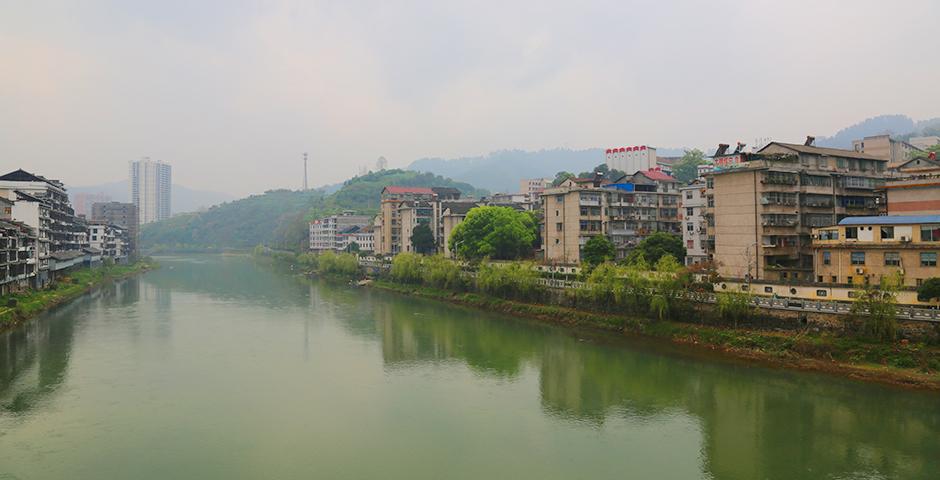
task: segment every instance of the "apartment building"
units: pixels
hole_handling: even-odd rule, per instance
[[[421,201],[429,202],[436,200],[437,195],[431,188],[419,187],[387,186],[382,191],[381,195],[379,228],[374,239],[375,247],[375,253],[385,255],[393,255],[405,250],[402,245],[403,239],[400,208],[408,202]],[[413,229],[412,225],[409,230]]]
[[[138,256],[139,226],[138,211],[136,206],[132,203],[112,202],[104,202],[91,204],[91,220],[97,222],[105,222],[114,226],[120,227],[124,230],[127,244],[126,248],[129,257],[134,257]]]
[[[76,215],[81,216],[91,216],[94,203],[104,203],[111,202],[111,197],[104,193],[98,193],[80,192],[69,195]]]
[[[533,204],[537,203],[540,195],[544,190],[550,186],[553,180],[546,178],[536,178],[532,179],[524,179],[520,180],[520,186],[519,193],[526,197],[526,202]]]
[[[13,220],[12,213],[14,202],[0,196],[0,295],[6,295],[16,290],[30,286],[32,281],[35,277],[37,271],[35,254],[37,241],[36,230],[22,222]]]
[[[373,252],[375,248],[374,244],[375,228],[373,225],[369,225],[358,231],[355,232],[353,240],[359,247],[359,251],[364,252]]]
[[[663,231],[679,234],[679,192],[677,180],[657,170],[639,172],[625,177],[614,183],[604,183],[599,177],[594,179],[569,179],[557,187],[546,189],[542,195],[543,220],[541,227],[545,262],[557,264],[577,264],[581,262],[583,247],[592,236],[607,235],[614,244],[617,252],[617,258],[623,258],[644,238],[658,231]]]
[[[401,202],[398,206],[398,218],[400,226],[400,252],[416,252],[412,240],[415,228],[419,226],[425,226],[430,230],[434,238],[435,250],[439,243],[439,223],[441,202],[437,201],[435,196],[435,200],[413,200]]]
[[[455,227],[465,219],[470,210],[480,205],[474,202],[462,201],[464,202],[443,202],[441,206],[441,215],[439,236],[440,240],[439,245],[439,249],[445,257],[450,258],[454,255],[449,246],[450,238]]]
[[[940,250],[940,214],[928,215],[901,215],[850,217],[841,220],[837,226],[813,230],[814,264],[816,281],[829,283],[862,284],[878,284],[883,277],[901,274],[905,286],[918,286],[926,279],[939,276],[938,257]]]
[[[679,187],[680,197],[679,211],[683,241],[686,248],[686,265],[690,265],[707,262],[709,258],[707,247],[707,231],[705,215],[706,200],[705,196],[706,188],[705,181],[697,180],[688,185]]]
[[[140,160],[129,162],[130,195],[132,203],[137,207],[139,223],[144,224],[167,219],[171,214],[172,178],[172,166],[164,162],[146,157]]]
[[[708,238],[707,245],[720,275],[731,278],[744,278],[783,281],[813,281],[812,228],[833,226],[847,216],[879,214],[883,209],[882,195],[878,190],[883,186],[887,160],[852,150],[833,149],[813,146],[811,136],[805,144],[771,142],[755,153],[725,153],[726,144],[714,155],[716,168],[706,179],[706,222]]]
[[[356,215],[351,211],[345,211],[341,214],[314,220],[309,223],[309,250],[317,252],[330,250],[337,251],[344,250],[355,238],[356,234],[363,231],[371,226],[372,216]]]
[[[890,168],[910,160],[915,152],[921,152],[921,149],[907,142],[893,139],[888,135],[867,136],[862,139],[853,141],[853,149],[857,152],[884,159],[888,161],[888,167]]]
[[[936,136],[923,136],[919,137],[912,137],[907,141],[913,146],[922,150],[926,150],[931,147],[940,144],[940,137]]]

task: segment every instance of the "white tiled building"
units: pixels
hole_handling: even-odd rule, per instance
[[[704,212],[706,198],[705,193],[706,184],[698,180],[687,186],[680,187],[680,206],[681,226],[683,241],[687,251],[685,261],[686,265],[691,265],[708,261],[706,246],[707,237]]]

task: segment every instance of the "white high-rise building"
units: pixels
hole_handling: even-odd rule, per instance
[[[645,171],[655,169],[657,166],[656,148],[649,147],[643,146],[622,147],[607,149],[605,153],[605,162],[609,169],[622,171],[626,174],[632,174],[638,171]]]
[[[139,224],[145,224],[170,218],[171,206],[171,166],[165,162],[152,160],[147,156],[141,160],[129,162],[131,200],[138,209]]]

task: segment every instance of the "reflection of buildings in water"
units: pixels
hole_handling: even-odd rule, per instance
[[[143,306],[153,305],[154,313],[153,317],[155,331],[158,338],[169,339],[172,333],[172,325],[173,321],[172,308],[173,293],[172,289],[146,281],[142,282],[139,291]]]
[[[55,392],[64,381],[68,367],[75,328],[74,313],[70,307],[51,312],[12,331],[0,335],[0,413],[23,413],[33,409],[36,404]]]

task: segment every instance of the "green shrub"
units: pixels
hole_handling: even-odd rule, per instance
[[[539,275],[534,269],[534,265],[529,262],[514,262],[507,264],[495,264],[485,263],[481,265],[477,273],[477,287],[481,292],[507,299],[512,299],[524,301],[535,301],[541,298],[545,289],[538,283]]]
[[[457,263],[447,259],[439,255],[424,258],[421,266],[423,267],[422,276],[422,280],[424,284],[438,288],[447,289],[461,289],[463,285],[460,268]]]
[[[338,254],[329,251],[320,254],[316,260],[318,266],[318,270],[321,274],[354,277],[359,274],[359,269],[358,258],[355,254],[345,253]]]

